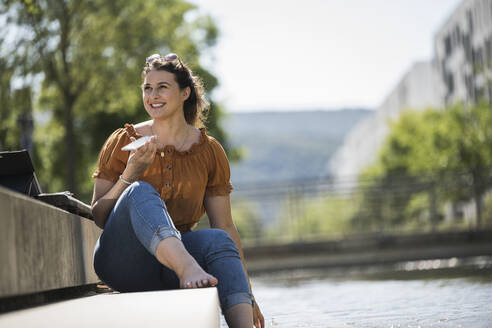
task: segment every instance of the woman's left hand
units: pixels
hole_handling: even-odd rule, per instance
[[[264,318],[260,310],[258,305],[255,300],[253,310],[253,322],[255,327],[258,328],[264,328],[265,326],[264,322]]]

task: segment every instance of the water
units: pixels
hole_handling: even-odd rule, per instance
[[[484,328],[492,327],[492,267],[491,263],[474,267],[401,271],[368,270],[356,272],[337,272],[309,271],[254,277],[252,281],[255,296],[265,316],[266,327],[313,327],[416,328],[420,327],[473,328]],[[227,327],[223,318],[221,327]]]

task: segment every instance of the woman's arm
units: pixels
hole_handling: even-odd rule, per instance
[[[250,280],[247,271],[242,248],[238,231],[232,219],[230,200],[229,194],[226,196],[206,196],[204,200],[204,205],[212,228],[218,228],[227,232],[238,248],[240,257],[244,267],[250,288],[252,291]],[[264,319],[259,308],[257,303],[255,301],[254,308],[254,322],[256,327],[264,327]],[[261,325],[257,325],[257,321],[260,321]]]
[[[97,226],[103,229],[106,221],[117,200],[123,192],[128,186],[128,185],[119,178],[116,183],[106,180],[97,178],[95,182],[92,202],[91,203],[94,220]],[[141,174],[150,166],[154,158],[157,147],[155,139],[151,138],[142,147],[135,151],[131,151],[125,168],[122,174],[123,179],[131,182],[136,181]],[[135,141],[135,137],[130,137],[131,141]]]
[[[236,227],[233,222],[231,212],[230,201],[229,196],[213,196],[209,197],[205,197],[204,204],[210,223],[211,228],[217,228],[226,231],[234,242],[239,251],[240,257],[248,277],[248,281],[251,290],[251,285],[249,282],[249,277],[247,273],[240,239],[239,234]]]
[[[105,223],[109,215],[121,193],[129,186],[119,179],[115,184],[111,181],[106,180],[97,178],[94,185],[93,198],[91,204],[92,208],[92,212],[96,225],[102,229],[104,229]]]

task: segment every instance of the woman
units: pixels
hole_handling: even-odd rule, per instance
[[[151,120],[116,130],[108,139],[101,150],[98,161],[98,168],[93,175],[95,181],[92,206],[95,223],[104,230],[95,248],[94,255],[94,267],[99,277],[108,285],[118,291],[138,291],[217,286],[223,314],[230,327],[264,327],[264,320],[260,310],[254,299],[245,267],[239,236],[231,217],[229,194],[232,190],[228,160],[221,145],[213,138],[206,135],[205,128],[198,128],[202,122],[202,112],[207,105],[201,83],[174,53],[164,57],[153,55],[149,57],[142,73],[143,104]],[[152,136],[141,148],[127,153],[120,148],[143,136]],[[190,231],[206,210],[212,229]]]

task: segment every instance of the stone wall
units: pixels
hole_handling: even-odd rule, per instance
[[[93,249],[101,231],[92,221],[70,213],[13,191],[0,187],[0,297],[9,297],[41,292],[56,289],[79,286],[98,282],[99,280],[93,269],[92,261]]]

